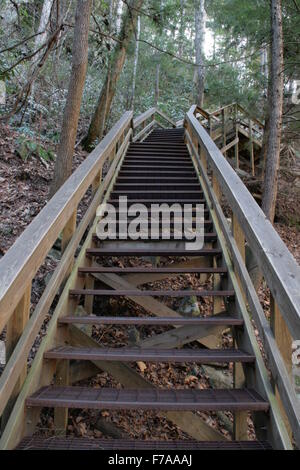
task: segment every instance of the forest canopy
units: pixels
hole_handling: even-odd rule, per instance
[[[0,75],[6,86],[6,103],[1,105],[2,119],[11,114],[10,123],[20,128],[26,134],[37,134],[58,142],[60,131],[62,113],[66,97],[72,58],[72,42],[76,2],[71,0],[21,0],[17,1],[1,0],[0,59]],[[258,117],[263,118],[267,90],[268,48],[270,43],[269,2],[264,0],[213,0],[206,3],[204,52],[205,82],[205,108],[212,109],[236,101],[250,110]],[[157,99],[159,106],[174,119],[181,119],[194,99],[195,68],[195,2],[180,0],[146,0],[139,11],[140,24],[139,51],[136,78],[134,107],[136,114],[154,105],[157,71],[159,65],[159,95]],[[80,122],[80,134],[86,129],[105,78],[111,56],[118,41],[123,17],[126,13],[128,2],[120,0],[104,1],[94,0],[92,4],[89,39],[88,67],[83,97]],[[283,4],[285,105],[288,109],[294,81],[299,75],[299,54],[300,8],[296,0],[285,0]],[[118,84],[109,122],[115,121],[131,104],[132,87],[137,29],[136,27],[129,45],[125,62]],[[29,94],[26,86],[34,74],[36,74]],[[294,114],[288,115],[285,122],[296,122]],[[50,51],[44,60],[48,47]]]

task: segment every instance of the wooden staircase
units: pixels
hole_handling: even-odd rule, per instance
[[[154,114],[151,110],[134,123],[136,128],[142,123],[144,131],[132,140],[130,120],[124,120],[121,133],[123,141],[114,147],[115,158],[103,182],[105,189],[104,200],[117,208],[119,196],[127,196],[128,204],[143,203],[148,207],[151,203],[186,204],[204,204],[204,247],[200,250],[185,250],[185,239],[177,240],[173,229],[170,240],[165,240],[160,222],[160,237],[155,240],[123,240],[121,226],[117,225],[116,240],[100,241],[95,232],[99,218],[94,216],[101,189],[99,173],[95,176],[93,210],[83,219],[81,233],[84,237],[72,267],[65,259],[80,246],[74,230],[60,263],[66,262],[65,275],[60,278],[67,280],[53,313],[46,335],[39,348],[26,380],[22,383],[0,441],[0,448],[37,449],[159,449],[192,450],[292,448],[256,337],[250,316],[256,319],[256,310],[247,308],[241,278],[246,275],[241,268],[238,278],[217,214],[219,208],[207,189],[211,183],[215,195],[218,188],[212,172],[206,174],[207,162],[203,152],[195,159],[195,140],[187,117],[186,128],[163,128],[156,123],[151,126],[145,121]],[[191,440],[173,441],[144,441],[76,438],[67,436],[68,409],[129,410],[151,410],[163,414],[191,436]],[[233,364],[233,389],[156,388],[127,365],[140,361],[156,363],[158,368],[161,363]],[[165,333],[151,336],[130,347],[103,347],[86,332],[89,325],[118,325],[139,327],[147,325],[153,328],[160,326],[168,327]],[[124,387],[120,389],[105,387],[79,386],[72,382],[72,369],[78,360],[83,365],[77,380],[87,377],[84,365],[91,363],[108,372]],[[123,315],[107,315],[104,309],[99,309],[97,300],[107,297],[126,298],[144,308],[147,313],[141,316]],[[205,312],[199,316],[182,316],[164,302],[171,297],[182,298],[190,296],[209,299]],[[234,416],[233,434],[230,441],[205,423],[196,411],[213,413],[220,411],[231,411]],[[54,408],[55,434],[44,437],[38,433],[36,426],[41,410],[45,408]],[[189,279],[191,275],[197,277],[197,288],[189,289],[173,286],[172,279]],[[229,329],[234,340],[232,349],[220,347],[218,335],[225,329]],[[250,411],[258,438],[254,441],[248,441],[248,415]],[[167,279],[170,287],[161,289],[155,283]],[[294,436],[297,436],[297,426],[292,418]],[[242,239],[240,234],[235,240],[238,244]]]

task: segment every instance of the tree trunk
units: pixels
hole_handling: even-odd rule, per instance
[[[123,8],[123,0],[119,0],[117,1],[116,16],[116,31],[117,35],[120,33],[121,29],[122,18]]]
[[[134,61],[133,76],[132,87],[132,91],[130,103],[130,109],[134,109],[135,94],[136,80],[137,70],[138,60],[139,48],[140,28],[140,17],[138,17],[137,22],[137,34],[135,52]]]
[[[106,121],[111,107],[112,101],[115,95],[117,83],[123,69],[124,64],[129,44],[132,37],[135,31],[139,10],[143,4],[143,0],[132,0],[127,2],[128,10],[124,18],[120,35],[120,42],[117,43],[112,60],[111,60],[108,72],[100,94],[100,96],[93,115],[87,135],[83,141],[84,148],[90,151],[96,139],[102,139]]]
[[[54,172],[54,178],[51,186],[50,197],[54,194],[70,175],[72,170],[72,163],[75,144],[79,117],[88,60],[88,37],[92,0],[77,0],[73,44],[72,67],[66,103],[64,112],[60,142],[58,148]]]
[[[185,19],[184,17],[185,15],[184,0],[180,0],[180,19],[179,36],[178,55],[179,57],[183,57],[184,39],[184,34],[185,30],[184,27],[185,23]]]
[[[160,90],[159,90],[160,72],[160,63],[157,63],[156,70],[155,90],[155,96],[154,103],[154,107],[156,107],[158,106],[159,96]]]
[[[281,136],[282,122],[283,94],[283,44],[282,17],[281,0],[271,0],[271,60],[270,81],[268,101],[269,117],[266,158],[264,185],[264,190],[262,204],[262,208],[268,219],[273,223],[275,214],[277,191]]]
[[[195,102],[198,106],[203,107],[204,83],[205,78],[204,69],[204,50],[205,28],[205,0],[194,0],[195,12],[195,52],[197,67],[196,65],[195,78]]]

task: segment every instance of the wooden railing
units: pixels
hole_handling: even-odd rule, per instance
[[[53,302],[55,297],[71,270],[74,262],[75,253],[89,225],[95,216],[97,207],[103,198],[121,158],[125,153],[132,137],[132,112],[126,112],[95,149],[69,178],[26,229],[4,256],[0,259],[0,333],[6,326],[6,365],[0,379],[0,415],[5,422],[6,416],[19,392],[26,377],[28,355]],[[62,235],[61,246],[62,256],[31,316],[29,317],[32,280],[61,233]],[[83,197],[91,187],[93,196],[88,208],[80,223],[76,227],[76,216],[78,206]],[[105,178],[101,177],[104,164],[111,163]]]
[[[296,394],[292,383],[291,374],[292,351],[291,344],[293,339],[300,339],[300,269],[295,260],[277,233],[234,170],[226,160],[208,133],[198,121],[198,110],[196,106],[192,106],[185,118],[186,138],[200,175],[203,187],[205,188],[227,246],[242,293],[250,309],[251,314],[259,331],[260,337],[265,351],[275,387],[276,398],[283,410],[283,414],[287,428],[291,428],[296,443],[300,448],[300,401]],[[271,295],[271,322],[267,320],[246,267],[244,258],[245,248],[245,242],[254,255]],[[232,224],[230,228],[221,207],[221,194],[232,211]],[[260,368],[261,380],[263,380],[263,367]]]
[[[0,415],[4,421],[21,389],[26,377],[28,355],[56,296],[69,274],[74,263],[76,251],[95,216],[99,203],[106,198],[131,140],[144,140],[155,126],[162,126],[161,119],[176,128],[175,123],[157,109],[153,108],[133,120],[132,112],[126,112],[96,148],[78,168],[26,229],[0,261],[0,333],[7,326],[6,337],[7,362],[0,379]],[[291,340],[300,338],[300,299],[299,294],[300,276],[299,267],[278,235],[237,175],[195,116],[197,111],[194,105],[187,114],[184,122],[186,129],[186,139],[199,171],[203,187],[219,226],[221,235],[225,240],[239,284],[260,334],[276,389],[277,401],[281,402],[296,443],[300,448],[300,417],[299,402],[291,382]],[[34,310],[30,316],[31,285],[36,274],[60,234],[62,234],[62,256]],[[271,307],[272,321],[270,325],[264,313],[248,273],[243,256],[246,241],[256,258],[271,294]],[[80,222],[76,225],[76,216],[79,203],[91,187],[92,197],[86,212]],[[219,199],[222,193],[232,211],[232,232],[222,211]],[[262,381],[266,381],[262,364],[258,361],[257,369]],[[272,418],[277,419],[272,395],[270,397]],[[106,177],[102,175],[103,165],[110,164]]]
[[[234,147],[235,151],[235,168],[239,168],[240,164],[239,159],[239,133],[245,135],[249,140],[249,148],[251,168],[251,172],[254,177],[255,173],[254,143],[260,148],[262,145],[264,127],[263,123],[251,115],[243,107],[236,103],[233,103],[216,110],[210,113],[201,108],[197,107],[195,111],[195,115],[199,121],[206,129],[213,140],[221,139],[223,143],[221,151],[225,156],[230,148]],[[226,142],[230,136],[231,136],[230,142]]]
[[[173,127],[177,127],[175,123],[159,110],[154,107],[134,119],[131,111],[126,112],[95,149],[77,169],[25,230],[0,261],[0,334],[6,327],[6,364],[0,379],[0,415],[4,423],[27,375],[27,359],[34,342],[44,322],[55,297],[71,271],[76,251],[86,231],[96,214],[96,209],[110,186],[121,158],[125,155],[130,141],[142,140],[157,126],[163,127],[161,120],[165,121]],[[32,281],[56,241],[61,235],[61,258],[32,314],[30,316]],[[76,225],[77,209],[81,201],[90,188],[93,196],[86,212],[80,223]],[[106,175],[103,179],[102,171],[104,166],[110,165]]]
[[[133,120],[133,124],[134,134],[133,141],[143,141],[152,131],[156,127],[164,127],[161,120],[165,121],[169,124],[174,128],[176,127],[176,123],[167,116],[160,110],[154,107],[153,107]]]

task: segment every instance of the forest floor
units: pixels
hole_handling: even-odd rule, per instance
[[[25,228],[46,204],[53,172],[53,162],[46,162],[34,153],[23,161],[18,150],[18,133],[6,126],[0,125],[0,258],[4,255]],[[300,195],[299,172],[298,179],[294,176],[289,159],[289,170],[280,171],[277,209],[275,227],[281,237],[297,261],[300,262]],[[184,439],[188,436],[171,422],[156,413],[137,411],[112,412],[104,411],[100,413],[105,420],[117,426],[117,431],[126,436],[148,439]],[[204,368],[189,364],[180,365],[168,364],[148,364],[144,370],[139,369],[138,365],[134,366],[144,377],[159,386],[171,387],[175,386],[184,387],[206,388],[211,385],[207,372]],[[71,412],[68,430],[71,435],[98,437],[103,435],[98,425],[99,413],[94,410]],[[45,262],[38,272],[33,283],[32,310],[36,304],[42,293],[49,277],[59,261],[53,252],[46,258]],[[93,329],[93,337],[105,344],[123,346],[128,343],[128,335],[125,328],[103,327]],[[198,413],[204,420],[227,437],[233,420],[231,413],[208,414]],[[122,386],[105,372],[100,372],[92,382],[92,386]],[[53,426],[53,413],[44,413],[39,429],[46,429],[48,433]],[[124,310],[136,315],[143,314],[143,310],[129,300],[123,306]],[[36,349],[42,338],[46,333],[47,324],[51,316],[50,313],[32,350],[29,366],[35,354]],[[160,333],[167,330],[163,328],[149,329],[144,327],[141,334],[144,338],[154,333]],[[87,154],[78,149],[74,159],[74,169],[82,162]],[[260,298],[267,312],[269,302],[267,290],[261,288]],[[225,331],[222,338],[223,345],[228,346],[232,339]],[[84,211],[89,194],[79,208],[79,218]],[[249,438],[255,438],[252,424],[249,418]],[[111,301],[105,308],[108,315],[115,307]],[[233,371],[229,369],[223,371],[223,376],[231,376]],[[197,286],[197,279],[191,275],[189,281]],[[169,288],[173,287],[180,279],[170,281]],[[202,304],[199,310],[204,312],[206,305]]]

